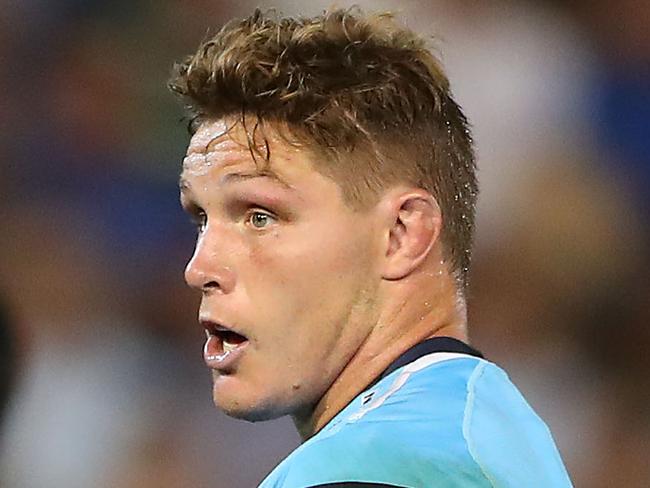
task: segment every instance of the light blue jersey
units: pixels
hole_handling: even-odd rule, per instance
[[[403,356],[372,386],[357,397],[316,435],[297,448],[261,483],[260,488],[298,488],[324,486],[389,486],[415,488],[487,487],[496,488],[564,488],[572,485],[547,426],[533,411],[502,369],[480,357],[480,353],[458,341],[448,338],[435,338],[424,342]]]

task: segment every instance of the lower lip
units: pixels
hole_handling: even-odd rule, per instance
[[[245,350],[248,345],[248,340],[242,343],[230,351],[224,351],[223,346],[219,337],[212,335],[208,336],[208,337],[203,350],[204,361],[209,368],[218,370],[222,372],[227,372],[233,369],[236,364],[240,359]]]

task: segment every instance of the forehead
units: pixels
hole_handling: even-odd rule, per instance
[[[180,196],[183,206],[190,209],[222,210],[233,202],[254,201],[260,205],[276,206],[288,212],[296,212],[302,215],[317,215],[329,222],[356,220],[367,217],[365,210],[350,204],[345,193],[344,183],[329,172],[329,164],[337,164],[305,144],[294,144],[272,128],[264,133],[270,153],[268,165],[264,158],[266,147],[262,145],[257,165],[248,144],[248,137],[241,127],[229,125],[222,120],[203,123],[189,144],[180,179]]]
[[[306,165],[311,166],[311,156],[305,148],[291,143],[284,139],[270,126],[254,130],[254,134],[247,133],[240,123],[231,123],[222,119],[203,122],[191,139],[183,163],[183,172],[201,173],[216,165],[224,167],[234,164],[244,164],[249,163],[250,167],[268,166],[266,159],[267,153],[272,150],[274,164],[291,161],[293,165]]]
[[[240,131],[230,126],[223,120],[203,122],[191,139],[185,156],[183,160],[182,173],[185,177],[198,176],[206,174],[210,168],[216,165],[224,167],[237,162],[244,163],[249,158],[245,158],[243,152],[247,147],[245,135]],[[251,164],[255,162],[251,159]]]

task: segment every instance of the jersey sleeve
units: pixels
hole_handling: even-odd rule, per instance
[[[564,488],[572,485],[550,432],[545,423],[539,418],[507,376],[505,372],[491,363],[483,362],[474,370],[467,383],[468,394],[463,425],[463,431],[470,453],[481,470],[494,488],[512,488],[524,486],[530,488],[545,487]]]

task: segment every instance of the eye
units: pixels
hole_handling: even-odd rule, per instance
[[[246,221],[250,223],[254,227],[258,229],[262,229],[266,227],[273,221],[276,219],[271,215],[267,213],[257,210],[253,210],[249,215]]]

